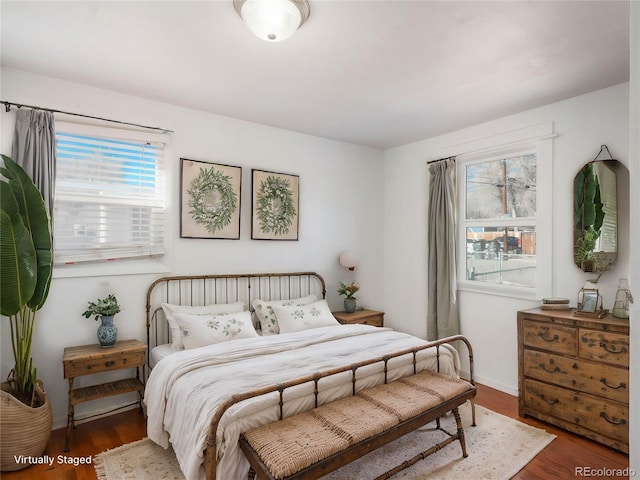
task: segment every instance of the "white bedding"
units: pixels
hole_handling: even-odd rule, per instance
[[[153,369],[160,360],[168,355],[176,352],[176,350],[171,347],[171,344],[162,344],[152,348],[149,357],[149,366]]]
[[[235,340],[190,350],[177,351],[159,361],[153,369],[146,386],[145,397],[148,417],[147,434],[154,442],[166,448],[171,443],[187,480],[204,479],[203,455],[209,423],[218,405],[233,394],[300,377],[307,374],[353,363],[424,344],[424,340],[393,330],[362,325],[341,325],[319,328],[293,333]],[[217,480],[245,479],[248,471],[248,463],[238,446],[240,432],[278,420],[277,393],[235,404],[223,417],[217,434],[218,450]],[[313,407],[312,385],[306,384],[287,390],[285,397],[285,417]],[[351,372],[320,381],[320,404],[351,393]],[[365,388],[383,382],[382,363],[359,370],[357,388]],[[440,372],[456,377],[459,365],[457,353],[453,348],[441,349]],[[410,374],[412,368],[409,357],[389,362],[389,380]],[[419,369],[436,369],[435,349],[428,349],[419,356]]]

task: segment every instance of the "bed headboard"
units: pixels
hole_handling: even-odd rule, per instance
[[[161,304],[166,303],[195,306],[221,303],[244,302],[251,311],[254,299],[275,300],[295,298],[313,294],[324,299],[326,295],[325,280],[316,272],[292,272],[290,273],[268,273],[168,276],[157,279],[149,286],[146,296],[146,313],[147,343],[149,348],[169,341],[169,332],[166,322],[159,322],[159,316],[163,318]]]

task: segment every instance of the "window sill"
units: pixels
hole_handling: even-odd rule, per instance
[[[508,285],[492,284],[477,282],[462,281],[458,283],[458,291],[463,291],[496,296],[532,301],[537,301],[536,289],[531,287],[509,286]]]
[[[113,276],[139,274],[152,274],[169,273],[171,269],[168,263],[169,258],[159,258],[155,259],[146,259],[124,260],[101,262],[89,262],[80,264],[64,265],[55,265],[52,274],[52,278],[70,278],[81,277],[104,276]]]

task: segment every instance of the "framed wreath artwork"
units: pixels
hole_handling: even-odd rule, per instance
[[[299,176],[252,169],[252,239],[279,240],[298,240],[299,210]]]
[[[240,205],[241,183],[241,167],[211,163],[181,158],[181,223],[180,236],[184,238],[235,239],[240,239]]]

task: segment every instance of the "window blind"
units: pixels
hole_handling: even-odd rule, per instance
[[[163,161],[164,143],[154,139],[145,141],[139,132],[128,136],[126,131],[91,127],[91,133],[74,133],[75,128],[56,127],[56,173],[53,221],[54,231],[54,263],[59,264],[112,260],[135,257],[164,255],[165,199]],[[149,138],[158,137],[150,133]]]

